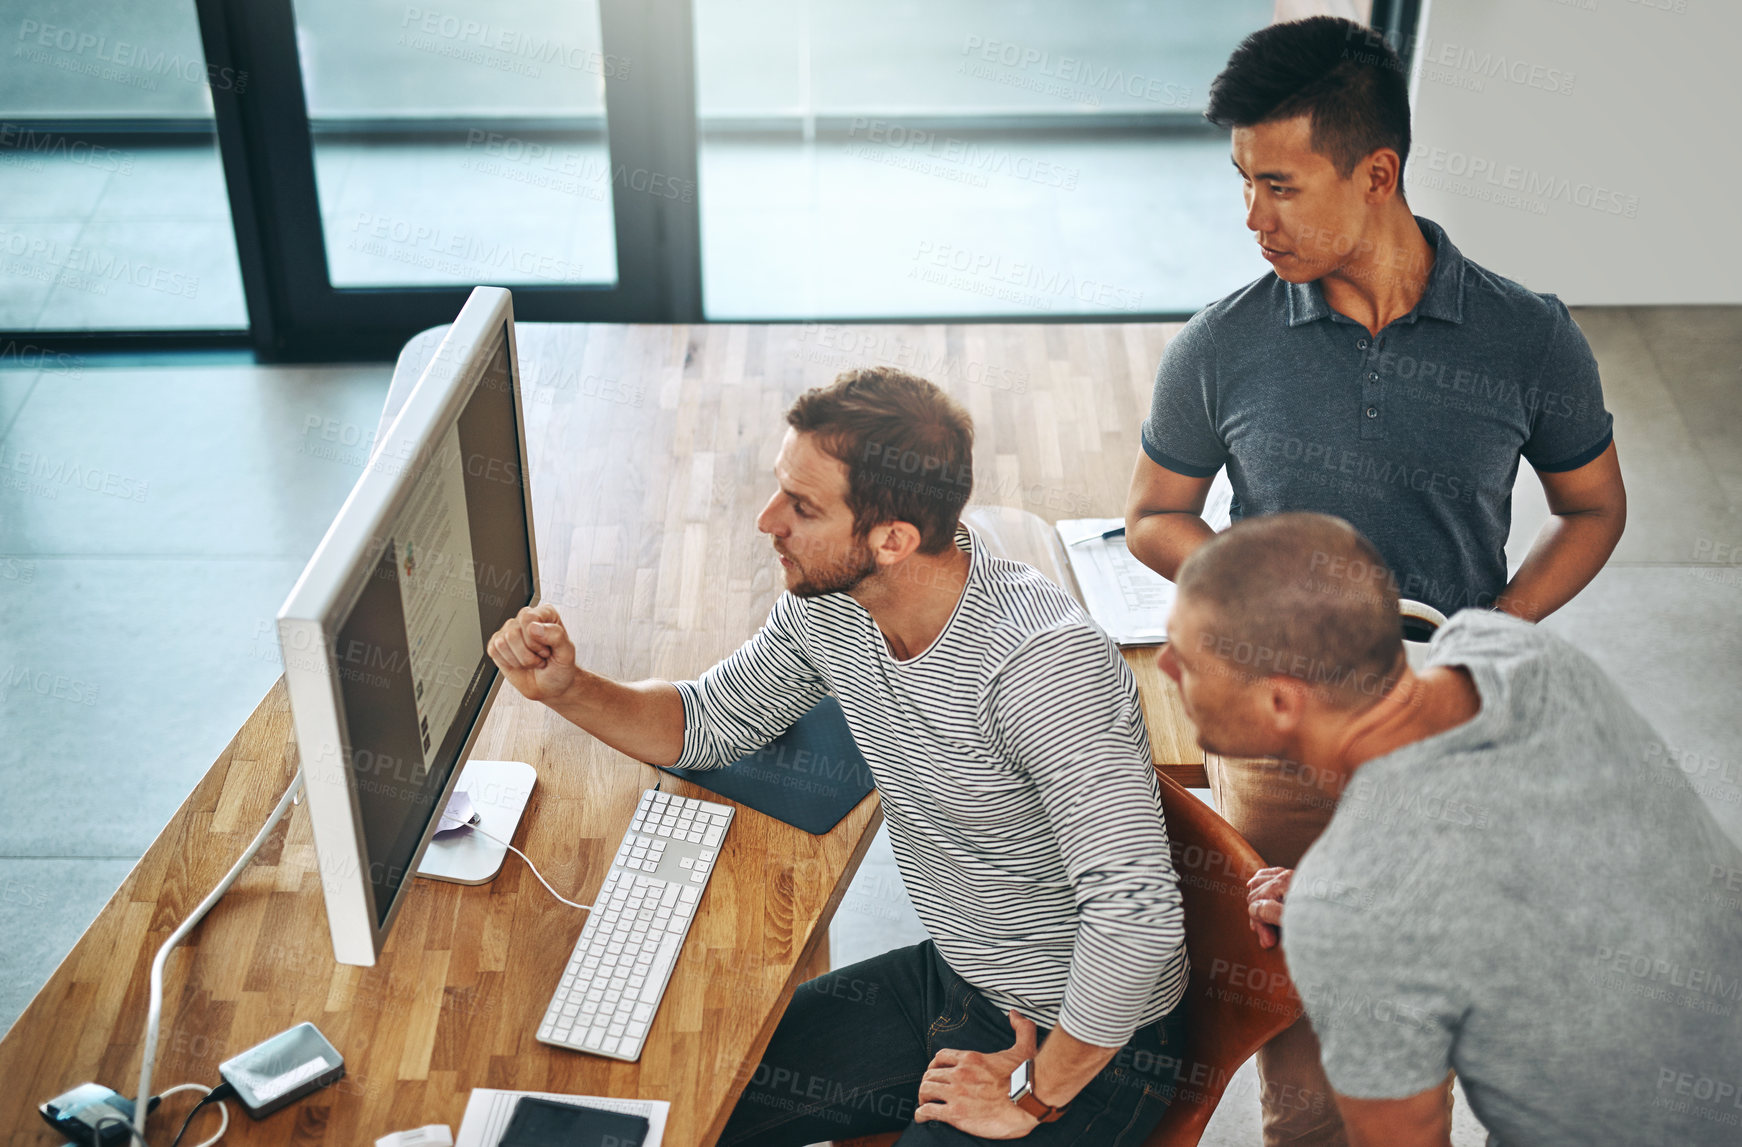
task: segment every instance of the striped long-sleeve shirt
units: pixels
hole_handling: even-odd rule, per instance
[[[1183,913],[1134,678],[1115,647],[1069,596],[1029,566],[990,556],[973,532],[962,526],[956,543],[972,557],[965,590],[946,628],[925,652],[897,661],[867,611],[847,594],[779,598],[762,630],[697,681],[679,683],[686,723],[680,767],[720,767],[767,744],[826,694],[835,696],[876,781],[898,866],[919,916],[948,965],[992,1002],[1097,1046],[1116,1047],[1175,1007],[1187,982]]]

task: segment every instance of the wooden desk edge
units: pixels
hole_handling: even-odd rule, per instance
[[[745,1060],[746,1064],[759,1062],[799,985],[829,969],[815,967],[819,953],[827,954],[829,927],[834,916],[883,821],[879,794],[874,788],[847,816],[852,818],[866,802],[874,802],[875,806],[833,892],[821,909],[810,939],[796,961],[777,1002],[751,1045]],[[700,1141],[704,1144],[715,1143],[723,1131],[742,1091],[741,1085],[734,1089]]]

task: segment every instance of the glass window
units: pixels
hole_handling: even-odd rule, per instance
[[[245,88],[249,78],[206,66],[192,0],[137,4],[127,0],[27,1],[0,3],[0,24],[10,45],[0,76],[0,328],[46,330],[240,329],[248,325],[231,220],[212,116],[212,88]]]

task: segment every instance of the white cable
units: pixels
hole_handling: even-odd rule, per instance
[[[166,940],[157,953],[150,971],[148,1014],[144,1040],[141,1049],[142,1057],[132,1133],[142,1142],[146,1142],[144,1132],[150,1109],[149,1101],[151,1077],[160,1030],[164,971],[170,952],[200,921],[227,891],[251,861],[304,787],[304,775],[300,769],[258,833],[219,883],[201,902],[192,913]],[[225,1110],[225,1127],[229,1119]]]
[[[216,1133],[210,1138],[194,1146],[196,1147],[213,1147],[226,1133],[229,1121],[228,1107],[223,1100],[218,1100],[217,1105],[221,1115],[220,1125]],[[160,1102],[170,1096],[186,1090],[194,1090],[209,1096],[214,1089],[197,1083],[186,1083],[168,1089],[157,1096]]]
[[[469,825],[471,830],[503,846],[517,855],[526,863],[533,874],[556,899],[569,906],[591,912],[594,906],[581,904],[571,901],[560,895],[542,876],[534,864],[524,853],[508,842],[496,837],[476,825]]]

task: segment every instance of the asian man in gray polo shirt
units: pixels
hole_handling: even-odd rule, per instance
[[[1625,495],[1593,354],[1564,306],[1465,259],[1439,225],[1412,214],[1402,192],[1410,135],[1405,72],[1384,40],[1351,22],[1320,17],[1268,27],[1245,40],[1211,86],[1207,119],[1232,129],[1232,159],[1245,190],[1246,222],[1274,271],[1196,314],[1163,352],[1126,510],[1128,544],[1133,554],[1168,578],[1213,532],[1201,516],[1213,476],[1226,466],[1233,489],[1233,519],[1300,509],[1334,514],[1353,523],[1384,555],[1398,592],[1450,614],[1464,607],[1494,608],[1536,621],[1569,601],[1601,568],[1624,529]],[[1297,768],[1210,755],[1207,765],[1218,808],[1270,863],[1290,868],[1328,823],[1335,802]],[[1267,1144],[1345,1144],[1310,1027],[1303,1020],[1260,1052]],[[1521,457],[1537,471],[1553,515],[1509,581],[1505,552],[1513,487]]]

